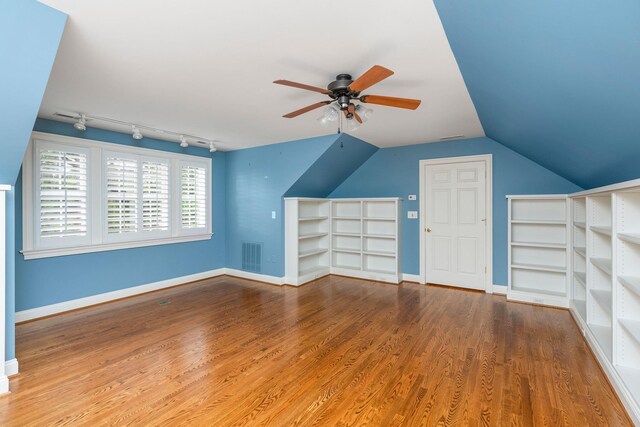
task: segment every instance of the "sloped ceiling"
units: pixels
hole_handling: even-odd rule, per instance
[[[503,144],[584,188],[589,188],[640,177],[640,2],[633,0],[601,1],[553,0],[520,1],[508,0],[435,0],[436,7],[487,136]]]
[[[33,0],[1,0],[0,5],[0,146],[0,184],[14,184],[16,180],[49,77],[64,28],[67,15]]]
[[[359,139],[343,133],[302,175],[289,189],[284,196],[289,197],[314,197],[325,198],[362,165],[376,152],[378,148]]]
[[[323,95],[272,84],[275,79],[288,79],[325,88],[340,72],[359,76],[376,63],[390,68],[396,74],[364,93],[423,99],[423,104],[415,111],[376,106],[371,120],[358,131],[358,137],[378,146],[392,146],[436,141],[451,135],[484,136],[483,131],[432,1],[406,0],[400,2],[327,0],[321,1],[280,0],[263,1],[251,0],[216,1],[204,0],[165,1],[149,0],[41,0],[47,4],[68,13],[69,20],[40,112],[40,117],[59,120],[53,113],[74,111],[117,119],[219,140],[219,149],[230,150],[335,133],[336,127],[324,128],[316,120],[322,112],[317,111],[292,119],[283,119],[282,115],[329,98]],[[125,132],[131,129],[91,121],[89,125]]]

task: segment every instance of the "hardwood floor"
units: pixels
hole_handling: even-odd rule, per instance
[[[226,276],[20,325],[17,329],[17,353],[22,373],[10,380],[13,393],[0,398],[0,425],[205,425],[216,426],[239,425],[385,425],[479,425],[613,426],[632,425],[567,311],[512,303],[499,296],[417,284],[389,285],[333,276],[299,288],[269,286]]]

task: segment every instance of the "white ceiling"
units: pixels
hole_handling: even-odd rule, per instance
[[[417,111],[375,106],[371,120],[352,134],[379,147],[386,147],[436,141],[450,135],[483,136],[483,130],[432,1],[329,0],[317,1],[286,0],[252,1],[170,0],[41,0],[46,4],[68,13],[69,19],[39,115],[50,119],[55,111],[75,111],[220,140],[220,148],[228,150],[311,137],[336,132],[320,125],[316,120],[321,109],[293,119],[281,118],[283,114],[325,99],[324,95],[272,84],[275,79],[286,79],[326,88],[338,73],[351,73],[355,78],[376,63],[389,68],[396,74],[363,93],[423,99]]]

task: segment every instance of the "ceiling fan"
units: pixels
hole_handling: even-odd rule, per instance
[[[274,83],[320,93],[329,96],[330,100],[322,101],[284,115],[285,118],[293,118],[303,114],[328,105],[331,107],[321,119],[324,123],[337,120],[341,110],[347,120],[356,120],[360,125],[364,122],[371,110],[367,109],[360,105],[356,105],[352,101],[357,101],[367,104],[374,104],[414,110],[420,105],[421,100],[373,95],[362,95],[361,92],[394,74],[391,70],[379,65],[375,65],[354,81],[350,74],[338,74],[335,81],[331,82],[326,89],[286,80],[276,80]]]

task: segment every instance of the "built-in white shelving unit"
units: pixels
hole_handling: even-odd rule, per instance
[[[615,389],[635,423],[640,425],[640,179],[571,195],[572,217],[571,311]]]
[[[326,275],[330,273],[330,202],[325,199],[298,198],[285,200],[285,241],[287,242],[285,250],[285,269],[291,285],[299,285]]]
[[[507,294],[507,299],[563,307],[568,307],[569,301],[568,276],[569,244],[569,209],[566,195],[538,195],[534,196],[508,196],[509,208],[509,284]]]
[[[329,273],[395,283],[401,282],[400,259],[400,245],[401,227],[400,218],[401,200],[397,198],[341,199],[319,199],[285,198],[286,242],[286,259],[285,266],[287,283],[299,285]],[[316,274],[299,274],[307,270],[295,269],[294,256],[308,255],[320,263],[315,270],[311,270]],[[299,243],[301,239],[313,239],[313,244],[304,247],[307,251],[294,250],[297,234]],[[319,208],[307,210],[308,215],[301,216],[301,206],[315,204]],[[319,228],[305,228],[305,234],[296,233],[294,227],[301,229],[303,224],[312,224]],[[314,264],[310,263],[308,268],[314,268]],[[316,255],[315,251],[325,251]]]
[[[592,195],[586,198],[587,223],[586,232],[586,240],[588,257],[587,270],[587,324],[607,358],[612,361],[613,347],[612,296],[612,205],[612,194]]]
[[[613,282],[613,310],[614,336],[613,341],[615,345],[614,358],[615,366],[630,394],[635,397],[637,406],[640,399],[640,186],[615,193],[614,202],[614,259],[613,270],[616,275]]]

